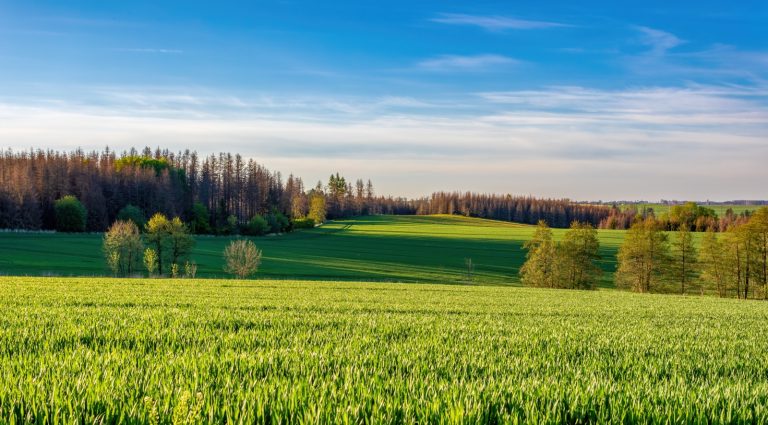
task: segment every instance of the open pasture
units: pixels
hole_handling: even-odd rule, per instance
[[[284,235],[259,237],[253,240],[264,252],[263,264],[257,276],[262,278],[457,283],[467,282],[465,259],[471,258],[474,266],[472,282],[491,284],[514,283],[518,281],[518,271],[524,260],[523,244],[533,234],[534,226],[456,216],[370,216],[353,219],[333,221],[315,229],[299,231]],[[102,235],[93,234],[18,233],[0,233],[0,275],[102,276],[109,274],[101,248]],[[198,277],[224,277],[222,253],[231,237],[196,237],[197,243],[191,257],[199,265]],[[600,230],[603,261],[601,265],[606,272],[603,285],[611,286],[611,274],[615,268],[615,253],[623,238],[624,231]],[[560,238],[565,230],[554,229],[555,238]]]

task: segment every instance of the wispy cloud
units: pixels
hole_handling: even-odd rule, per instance
[[[418,63],[418,68],[434,71],[451,71],[484,70],[492,67],[516,65],[521,62],[510,57],[494,54],[481,54],[477,55],[462,56],[458,55],[444,55],[424,60]]]
[[[495,31],[511,29],[525,30],[528,29],[542,29],[564,27],[568,27],[572,25],[554,22],[533,20],[528,20],[505,16],[490,16],[463,14],[443,13],[431,19],[432,22],[454,25],[476,26],[491,31]]]
[[[655,55],[663,55],[669,50],[686,42],[679,38],[672,33],[657,29],[641,26],[636,28],[641,34],[640,42],[644,45],[649,47],[650,49],[649,53]]]

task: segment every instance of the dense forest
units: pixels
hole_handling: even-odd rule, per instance
[[[748,219],[748,214],[727,213],[720,218],[710,209],[690,203],[673,207],[667,214],[656,218],[652,210],[619,209],[619,207],[572,202],[566,199],[542,199],[526,196],[449,192],[437,192],[428,197],[413,199],[377,196],[370,180],[349,181],[339,174],[332,174],[327,182],[308,187],[299,176],[284,176],[238,154],[224,153],[201,157],[194,151],[174,152],[148,148],[117,153],[108,148],[100,152],[36,150],[17,152],[9,150],[0,153],[0,229],[56,230],[56,201],[71,196],[81,203],[87,217],[83,231],[104,231],[118,218],[131,214],[148,218],[155,213],[182,218],[197,233],[231,234],[257,216],[288,223],[310,217],[314,223],[329,219],[372,214],[453,214],[531,224],[544,220],[550,227],[565,228],[575,221],[607,229],[628,229],[637,218],[655,217],[666,229],[677,229],[682,223],[695,232],[710,229],[723,231]]]
[[[197,223],[196,233],[230,233],[234,224],[247,222],[255,215],[281,214],[291,219],[308,216],[312,197],[323,197],[323,217],[337,218],[355,215],[411,213],[413,207],[404,199],[376,196],[371,181],[357,180],[353,183],[338,175],[332,175],[327,185],[319,184],[307,190],[301,178],[290,175],[285,179],[279,172],[271,171],[256,162],[229,153],[200,157],[194,152],[187,151],[176,153],[165,150],[145,148],[142,152],[131,150],[118,154],[108,148],[101,152],[86,152],[79,150],[67,153],[54,151],[4,152],[0,156],[0,229],[56,229],[55,203],[66,196],[78,199],[87,213],[85,231],[105,231],[126,208],[138,211],[147,218],[158,212],[171,217],[178,216],[190,223]]]

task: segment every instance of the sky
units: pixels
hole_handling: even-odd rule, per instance
[[[472,1],[170,1],[0,0],[0,149],[140,149],[145,146],[196,150],[203,155],[227,150],[254,159],[271,169],[302,176],[308,186],[336,171],[350,178],[371,178],[379,194],[418,197],[440,189],[590,200],[715,200],[768,199],[768,1],[718,1]]]

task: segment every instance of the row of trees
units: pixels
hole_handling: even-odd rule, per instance
[[[174,278],[182,276],[181,264],[183,260],[183,277],[195,278],[197,271],[197,264],[187,260],[195,243],[188,230],[188,226],[177,217],[170,219],[158,212],[146,224],[143,236],[136,224],[130,220],[117,220],[104,235],[103,248],[107,264],[115,276],[129,276],[140,274],[143,267],[150,277],[169,276]],[[224,249],[225,271],[239,278],[245,278],[256,273],[261,262],[262,252],[250,240],[234,240]]]
[[[145,231],[143,235],[134,221],[130,220],[117,220],[105,234],[103,244],[104,251],[108,265],[115,275],[131,275],[140,271],[142,267],[146,268],[151,276],[156,274],[161,275],[168,274],[175,277],[180,274],[182,262],[187,259],[195,244],[194,238],[190,235],[189,228],[179,217],[168,219],[165,215],[158,213],[151,217],[144,227]],[[193,278],[196,273],[196,265],[187,261],[183,264],[185,273]]]
[[[559,228],[567,228],[574,220],[583,223],[588,223],[595,226],[608,216],[611,208],[604,206],[574,203],[566,199],[541,199],[530,197],[507,195],[449,192],[437,192],[428,197],[411,201],[412,210],[414,214],[424,215],[437,214],[455,214],[467,216],[524,223],[535,224],[543,220],[551,226]]]
[[[81,150],[70,152],[46,151],[0,152],[0,229],[58,229],[70,231],[104,231],[116,220],[124,209],[131,208],[145,219],[158,212],[169,217],[179,217],[190,224],[190,230],[196,233],[235,234],[255,216],[279,218],[278,213],[291,222],[311,215],[316,222],[355,215],[405,213],[412,211],[406,199],[376,196],[371,182],[360,180],[350,182],[338,174],[333,174],[326,185],[320,182],[312,189],[306,189],[301,178],[290,175],[285,180],[279,172],[273,172],[252,160],[246,160],[237,154],[223,153],[200,158],[194,150],[175,153],[165,150],[145,148],[141,153],[134,149],[118,154],[108,149],[86,153]],[[86,219],[73,227],[62,226],[56,206],[58,201],[74,198],[79,202]]]
[[[716,231],[725,231],[732,227],[745,223],[749,219],[750,211],[744,211],[738,214],[729,208],[722,217],[718,217],[713,209],[698,205],[692,201],[684,204],[672,206],[669,211],[657,215],[653,208],[645,207],[639,210],[635,208],[622,209],[615,205],[611,207],[609,215],[599,222],[598,227],[602,229],[627,229],[639,218],[644,219],[653,218],[660,228],[669,231],[674,231],[682,227],[692,231],[706,231],[710,229]]]
[[[684,224],[671,234],[664,232],[664,223],[650,217],[632,224],[618,253],[618,266],[615,276],[616,286],[639,292],[678,292],[683,293],[712,291],[722,297],[735,296],[739,298],[768,298],[768,207],[763,207],[738,224],[730,226],[726,232],[717,235],[712,228],[704,234],[698,248],[688,226]]]

